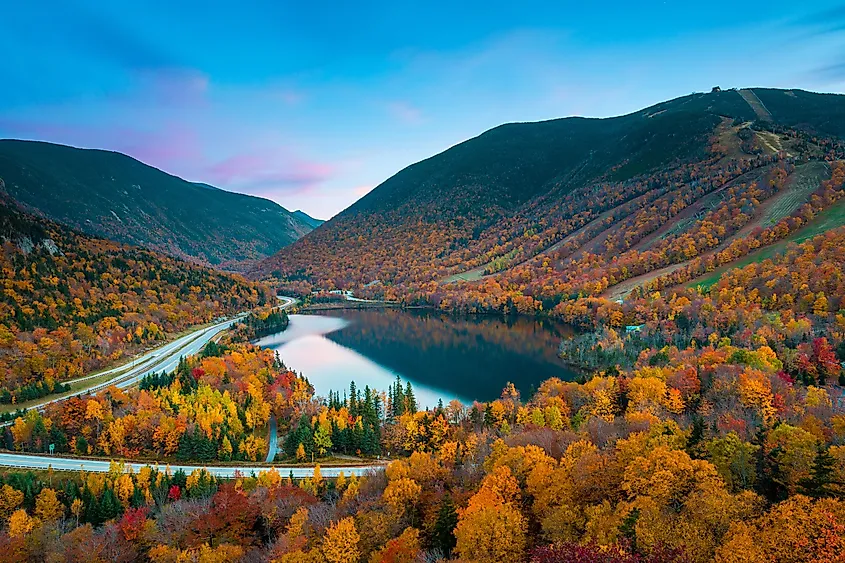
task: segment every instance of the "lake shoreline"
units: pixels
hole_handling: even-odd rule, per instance
[[[557,322],[516,316],[457,314],[427,307],[385,307],[370,303],[362,307],[342,307],[337,302],[334,309],[307,309],[292,315],[289,330],[260,340],[257,345],[278,351],[285,364],[309,378],[319,394],[345,390],[353,380],[358,387],[384,390],[394,383],[397,375],[404,381],[411,381],[421,404],[436,405],[438,400],[487,401],[498,397],[509,381],[524,393],[551,377],[573,380],[584,376],[565,365],[557,355],[560,341],[572,334],[572,327]]]
[[[366,302],[344,301],[346,302],[309,304],[299,308],[299,312],[316,312],[336,310],[384,309],[402,309],[406,310],[410,309],[423,310],[421,309],[436,310],[434,307],[423,305],[406,306],[401,303],[389,302]]]

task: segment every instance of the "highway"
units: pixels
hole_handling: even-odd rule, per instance
[[[199,352],[206,343],[246,315],[245,313],[187,335],[148,353],[134,361],[134,367],[106,382],[83,389],[70,396],[92,393],[112,385],[124,388],[135,384],[148,374],[175,369],[181,356],[187,356]],[[0,466],[31,469],[74,471],[105,472],[109,470],[110,460],[98,460],[70,457],[0,452]],[[170,465],[172,471],[182,470],[188,473],[198,468],[205,468],[216,477],[232,478],[237,474],[248,475],[271,469],[268,465],[220,466],[186,465]],[[360,465],[345,467],[325,467],[320,470],[324,477],[335,477],[342,471],[347,475],[363,476],[380,465]],[[311,477],[315,466],[273,466],[285,477],[291,473],[296,478]],[[270,450],[274,459],[277,441],[275,419],[271,420]],[[282,310],[296,304],[295,299],[279,296]],[[141,467],[153,464],[142,462],[126,462],[126,467],[136,471]],[[69,398],[63,397],[42,403],[33,408],[42,408],[48,404]],[[124,370],[125,366],[113,369],[109,373],[118,373]]]
[[[0,452],[0,466],[45,470],[52,467],[53,471],[80,471],[104,473],[109,471],[110,460],[93,460],[89,459],[42,455],[32,455]],[[288,476],[292,472],[294,478],[304,478],[313,476],[314,466],[299,466],[295,467],[274,465],[214,466],[210,465],[169,465],[170,470],[174,472],[180,469],[187,474],[199,468],[203,468],[216,477],[223,478],[234,478],[236,473],[247,476],[274,468],[284,477]],[[342,470],[346,476],[354,475],[362,476],[381,467],[376,465],[365,465],[361,466],[349,466],[321,467],[321,476],[326,477],[337,477]],[[157,467],[153,464],[126,461],[125,467],[136,473],[142,467],[146,466]],[[158,465],[161,470],[166,466]]]
[[[130,363],[68,382],[73,384],[113,373],[117,375],[107,381],[82,388],[69,395],[44,401],[29,407],[41,410],[47,405],[65,400],[70,397],[79,396],[93,393],[113,385],[119,388],[126,388],[136,384],[147,375],[164,371],[171,371],[176,368],[180,357],[185,357],[198,353],[207,343],[236,322],[245,317],[247,313],[241,313],[233,318],[222,321],[208,327],[192,332],[158,348],[154,349],[135,359]],[[280,309],[286,309],[295,304],[296,300],[289,297],[277,296],[281,302]]]
[[[121,388],[125,388],[137,383],[146,375],[174,369],[177,365],[180,357],[197,353],[206,343],[246,315],[242,314],[183,336],[169,343],[151,351],[132,361],[129,366],[125,365],[69,382],[71,384],[96,378],[113,373],[117,375],[107,381],[82,388],[69,395],[43,401],[27,408],[42,410],[48,405],[65,400],[71,397],[93,393],[113,385]]]
[[[269,438],[268,453],[265,462],[268,463],[272,463],[275,459],[277,453],[278,437],[278,432],[277,423],[275,415],[271,415],[269,422]]]

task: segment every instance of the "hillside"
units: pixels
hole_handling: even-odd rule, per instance
[[[22,401],[49,394],[56,384],[104,366],[193,325],[208,322],[223,315],[250,309],[264,303],[267,297],[264,287],[227,274],[152,251],[89,236],[25,212],[6,196],[0,196],[0,269],[2,273],[0,300],[0,402]]]
[[[822,162],[842,157],[837,135],[845,131],[845,96],[778,90],[719,91],[682,97],[624,116],[605,119],[572,118],[500,126],[399,172],[315,232],[261,263],[251,275],[277,278],[288,291],[306,291],[315,287],[355,289],[362,295],[481,310],[493,308],[552,309],[569,296],[602,294],[611,286],[647,272],[714,253],[763,228],[775,229],[781,220],[803,213],[803,224],[831,168]],[[816,213],[831,202],[817,204]],[[810,164],[814,174],[803,174]]]
[[[182,258],[230,269],[242,269],[242,262],[265,258],[312,230],[313,226],[273,202],[261,198],[228,192],[203,184],[187,182],[119,153],[75,148],[40,142],[0,140],[0,178],[4,178],[7,193],[30,210],[93,235],[150,248]]]
[[[299,219],[303,223],[307,225],[313,229],[315,229],[321,225],[326,221],[314,218],[310,216],[301,210],[297,210],[293,212],[292,211],[292,215]]]

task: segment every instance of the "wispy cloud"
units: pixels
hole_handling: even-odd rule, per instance
[[[802,35],[802,40],[816,40],[826,42],[825,47],[819,48],[819,63],[826,58],[827,63],[811,67],[805,74],[810,80],[824,84],[837,84],[845,80],[845,56],[840,39],[845,31],[845,4],[837,6],[795,18],[788,23]]]
[[[95,56],[111,60],[123,68],[130,70],[146,70],[150,69],[179,67],[183,65],[183,61],[178,60],[173,49],[166,45],[159,45],[149,39],[148,35],[140,32],[126,24],[124,20],[111,18],[98,11],[88,11],[76,5],[76,28],[69,31],[69,40],[88,50]]]
[[[409,125],[417,125],[424,122],[424,118],[421,110],[407,102],[402,101],[390,102],[387,107],[389,112],[394,118],[403,123]]]
[[[813,34],[824,34],[845,31],[845,5],[841,5],[836,7],[816,12],[793,20],[792,24],[797,27],[803,28]]]
[[[205,172],[206,181],[221,187],[248,191],[265,196],[307,192],[316,188],[331,177],[335,169],[333,165],[302,159],[285,151],[261,151],[232,156],[210,166]]]
[[[169,68],[144,71],[138,73],[144,95],[150,96],[155,103],[166,106],[176,106],[190,104],[204,103],[209,87],[209,75],[197,70],[188,69]]]
[[[375,186],[371,185],[364,185],[356,187],[352,190],[357,197],[362,197],[374,189]]]

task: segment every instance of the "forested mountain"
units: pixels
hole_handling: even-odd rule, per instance
[[[57,383],[79,376],[166,338],[166,334],[183,330],[191,325],[210,321],[223,315],[247,310],[264,303],[268,296],[264,286],[245,281],[242,277],[227,274],[152,251],[88,236],[61,225],[24,212],[7,196],[0,196],[0,333],[0,402],[18,402],[50,393]]]
[[[313,229],[315,229],[321,225],[326,221],[314,218],[310,216],[304,212],[300,210],[296,210],[291,214],[299,219],[304,223],[308,225]]]
[[[338,287],[358,290],[361,295],[430,303],[446,308],[548,310],[577,295],[611,296],[617,284],[625,295],[634,287],[686,267],[686,280],[675,275],[673,282],[687,281],[706,271],[729,263],[752,250],[797,234],[823,212],[834,214],[821,230],[838,225],[842,216],[834,209],[841,185],[826,184],[843,153],[838,135],[845,133],[845,96],[769,89],[714,91],[665,102],[629,115],[606,119],[569,118],[543,122],[503,125],[399,172],[318,230],[261,263],[252,275],[277,278],[288,292]]]
[[[230,269],[242,269],[244,262],[260,259],[270,255],[312,230],[312,225],[273,202],[261,198],[214,189],[208,185],[188,182],[116,152],[82,149],[48,143],[0,139],[0,178],[4,179],[7,193],[32,211],[93,235],[142,246],[194,261]]]

